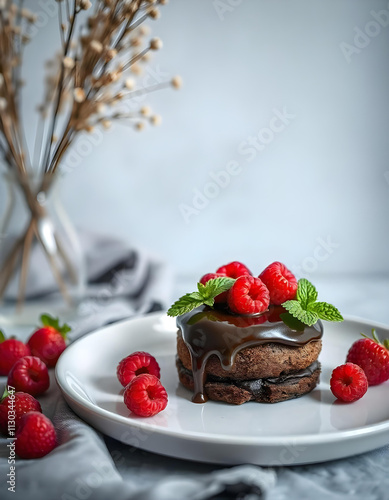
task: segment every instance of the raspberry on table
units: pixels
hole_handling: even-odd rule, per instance
[[[228,305],[231,310],[232,311],[238,314],[255,314],[263,312],[268,309],[270,297],[268,289],[260,279],[252,276],[245,275],[238,278],[228,292]]]
[[[298,286],[298,283],[294,275],[287,269],[285,265],[279,262],[274,262],[266,267],[264,271],[258,276],[268,288],[270,295],[270,304],[279,305],[289,300],[293,300],[295,298]]]
[[[375,335],[375,331],[373,329],[373,336],[374,340],[369,338],[363,338],[357,341],[352,345],[347,354],[346,361],[360,366],[364,371],[370,386],[377,385],[389,380],[389,351],[384,345],[380,344],[378,339]]]
[[[57,437],[55,429],[51,421],[46,416],[39,412],[33,411],[22,416],[19,426],[18,431],[16,432],[15,451],[20,458],[29,459],[39,458],[45,456],[55,448],[57,444]]]
[[[1,400],[0,405],[0,430],[4,435],[8,435],[8,424],[9,422],[8,413],[11,406],[13,411],[15,412],[15,430],[17,430],[20,422],[23,415],[29,412],[34,411],[42,412],[40,403],[30,394],[23,392],[15,392],[12,398],[8,395]]]
[[[0,376],[7,376],[12,367],[15,363],[17,361],[25,356],[31,355],[30,348],[25,344],[21,341],[16,339],[10,338],[12,339],[7,339],[0,343]]]
[[[360,366],[349,362],[340,366],[339,366],[333,370],[330,382],[330,388],[335,397],[345,402],[353,402],[361,398],[366,393],[368,386],[368,381],[365,373]]]
[[[224,277],[227,275],[220,273],[206,273],[200,280],[200,284],[201,282],[204,286],[209,280]],[[216,302],[214,303],[225,303],[227,302],[227,298],[228,292],[223,292],[215,297],[214,301]]]
[[[236,279],[237,278],[241,276],[248,275],[252,275],[251,271],[242,263],[237,261],[234,261],[229,263],[218,268],[216,272],[218,274]]]
[[[57,330],[52,327],[42,327],[33,333],[28,342],[32,355],[38,357],[49,367],[55,367],[59,357],[66,348],[66,342],[64,337]]]
[[[50,381],[47,367],[44,362],[37,357],[31,356],[26,356],[15,363],[8,376],[8,385],[14,387],[16,391],[25,392],[34,396],[41,394],[49,388]]]
[[[129,410],[138,416],[147,417],[153,416],[165,409],[168,401],[168,396],[166,391],[160,381],[156,376],[148,374],[142,374],[133,379],[124,390],[124,402]]]
[[[126,357],[120,361],[117,367],[117,377],[124,388],[136,377],[142,374],[150,374],[156,376],[159,380],[160,376],[160,368],[158,363],[152,355],[146,352],[141,351],[137,351]]]

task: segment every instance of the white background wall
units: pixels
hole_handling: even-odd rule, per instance
[[[388,273],[389,145],[389,27],[380,27],[377,35],[371,12],[384,9],[389,23],[389,2],[378,0],[220,0],[230,10],[220,13],[212,0],[172,0],[162,11],[162,19],[150,23],[154,34],[162,38],[165,47],[150,64],[153,71],[161,70],[169,76],[180,72],[185,82],[182,91],[164,90],[147,100],[163,118],[163,125],[140,133],[116,126],[63,181],[63,199],[71,217],[79,226],[117,235],[133,243],[154,250],[170,262],[177,274],[212,271],[219,265],[234,259],[242,260],[258,272],[271,261],[279,259],[301,274],[354,273]],[[33,110],[37,97],[41,97],[42,61],[51,54],[57,40],[55,20],[40,29],[27,53],[26,77],[28,81],[25,100],[29,138],[34,134]],[[211,174],[224,170],[232,160],[240,172],[197,214],[185,221],[180,209],[181,204],[192,205],[196,190],[210,192]],[[282,131],[277,133],[262,151],[248,155],[244,143],[271,123],[275,109],[294,116]],[[344,44],[363,46],[346,58]],[[55,2],[31,2],[31,10],[42,11],[43,5]],[[354,40],[359,29],[376,35]],[[4,188],[0,185],[0,199],[4,198]]]

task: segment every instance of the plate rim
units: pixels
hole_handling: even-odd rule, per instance
[[[152,322],[167,316],[165,311],[158,311],[150,313],[138,315],[101,327],[86,334],[72,342],[62,354],[59,359],[55,368],[55,379],[65,399],[69,399],[75,404],[104,419],[135,427],[144,431],[156,432],[171,437],[191,441],[197,441],[200,437],[203,442],[210,443],[231,445],[260,446],[273,446],[277,447],[291,441],[295,446],[302,445],[329,444],[343,440],[348,440],[358,437],[373,436],[389,430],[389,419],[381,422],[357,427],[353,429],[315,434],[316,433],[297,435],[267,436],[239,436],[219,434],[211,435],[200,432],[187,431],[180,433],[164,428],[145,420],[131,419],[100,407],[92,402],[85,399],[74,392],[70,394],[66,388],[59,373],[75,345],[93,335],[99,334],[109,329],[129,323],[148,321]],[[385,329],[389,332],[389,325],[352,315],[344,315],[344,322],[355,322],[377,328]]]

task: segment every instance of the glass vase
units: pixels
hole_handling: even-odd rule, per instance
[[[29,176],[24,178],[23,182],[12,173],[7,173],[3,175],[7,199],[1,219],[0,228],[0,326],[9,324],[13,325],[36,324],[40,315],[44,312],[69,320],[75,315],[85,292],[85,270],[83,254],[77,234],[66,213],[60,199],[58,178],[53,181],[49,189],[42,191],[42,178],[38,176]]]

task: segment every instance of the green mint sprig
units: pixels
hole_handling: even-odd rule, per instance
[[[336,322],[343,321],[343,317],[337,308],[330,304],[325,302],[318,302],[317,299],[318,294],[313,284],[306,279],[300,279],[298,282],[298,287],[295,300],[288,300],[281,305],[295,318],[306,325],[310,326],[317,322],[319,319]]]
[[[204,286],[201,282],[197,284],[198,291],[184,295],[171,306],[167,312],[168,316],[175,317],[186,313],[203,304],[207,305],[211,307],[214,305],[214,300],[216,296],[230,289],[236,280],[228,277],[220,277],[209,280]]]

